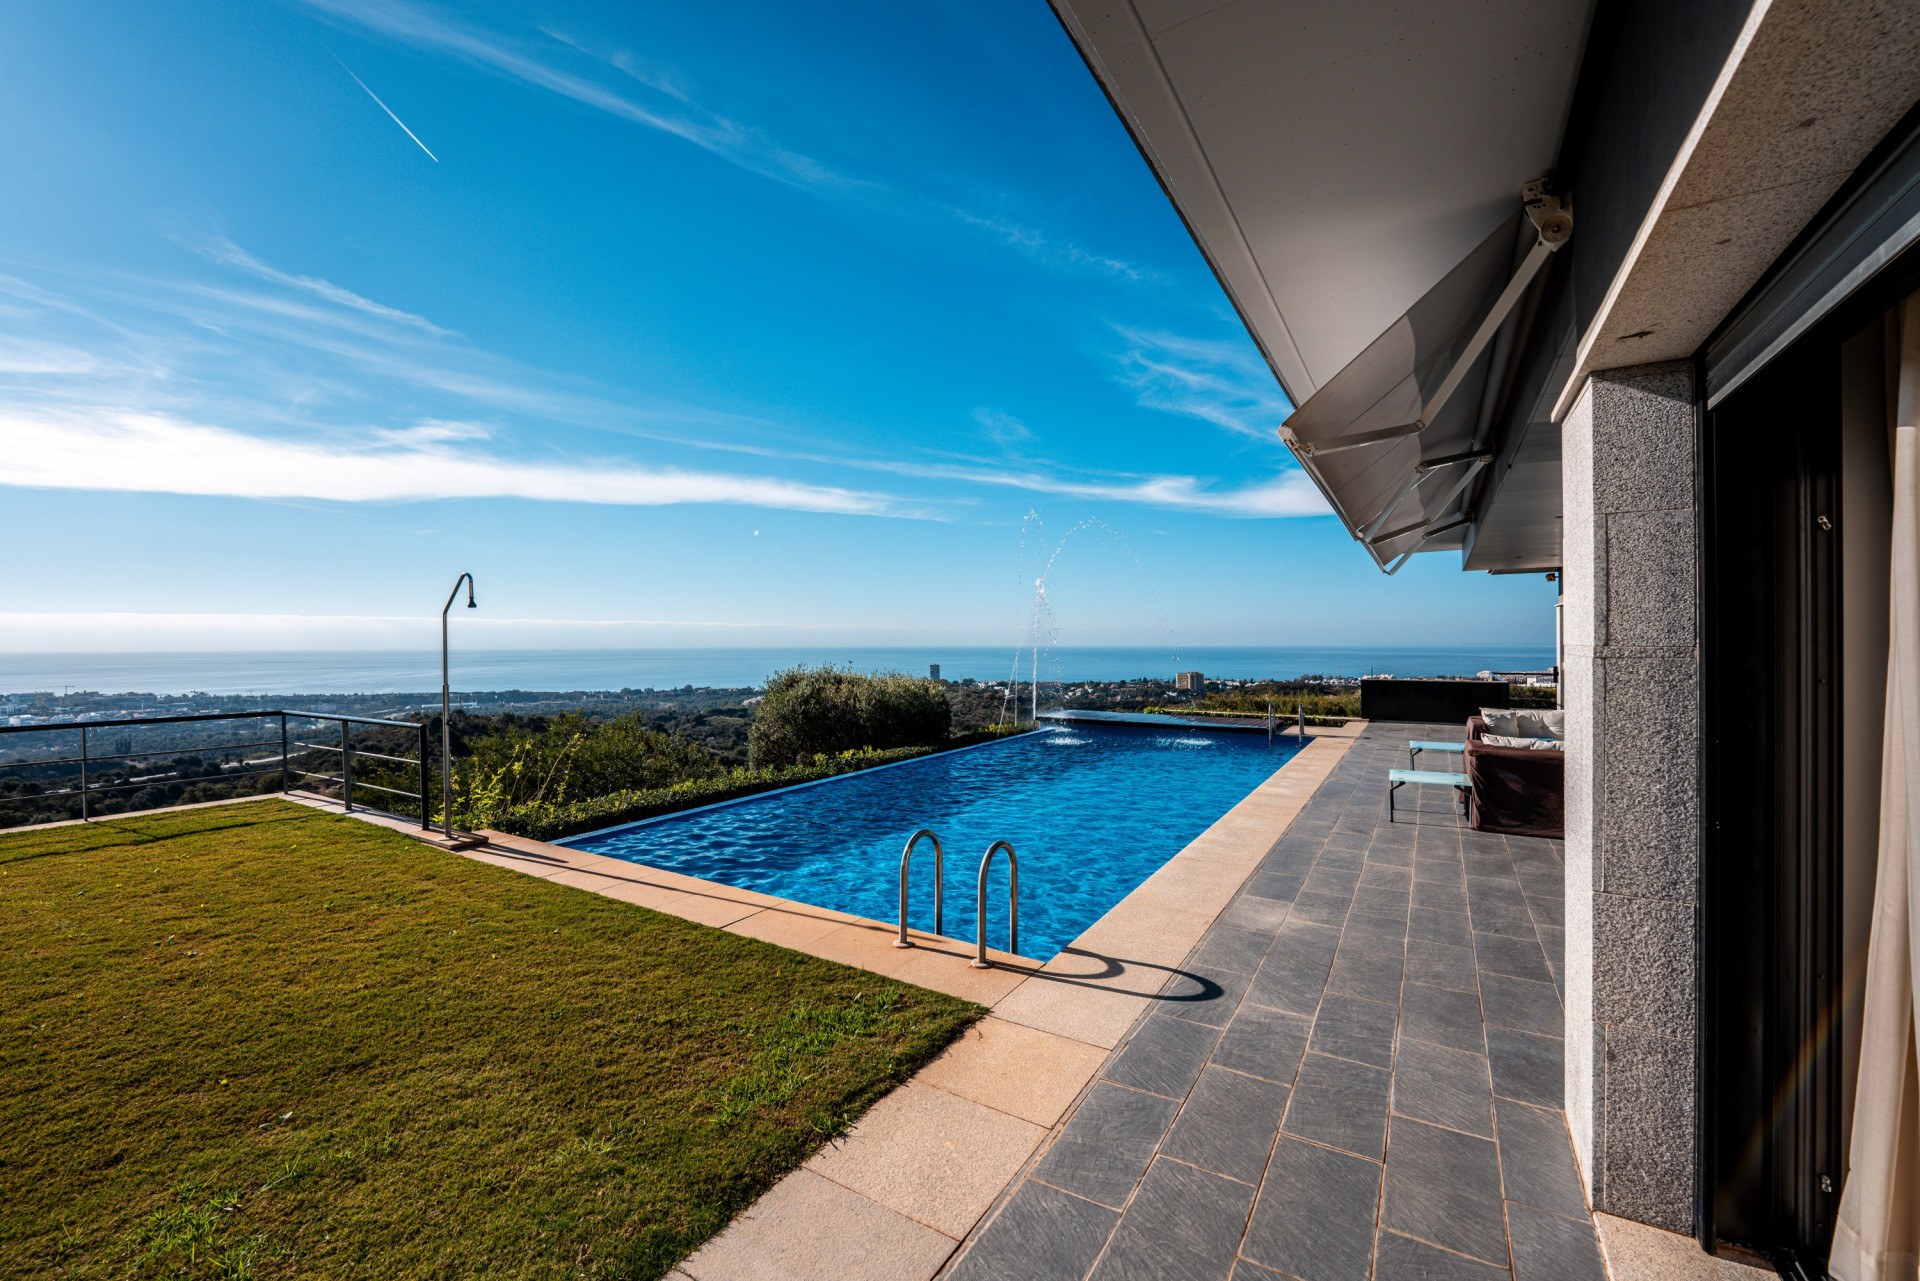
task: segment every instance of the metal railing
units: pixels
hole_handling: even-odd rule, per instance
[[[908,895],[910,862],[913,849],[923,838],[932,840],[935,860],[934,915],[933,935],[943,935],[943,850],[938,836],[930,829],[920,829],[909,837],[902,852],[899,869],[899,913],[898,936],[894,943],[895,948],[909,948],[914,946],[908,935]]]
[[[1009,909],[1010,915],[1008,952],[1018,956],[1018,865],[1015,850],[1007,840],[997,840],[990,846],[981,860],[977,882],[976,915],[976,958],[970,963],[973,968],[991,968],[992,964],[987,957],[986,926],[986,893],[988,872],[995,853],[1004,850],[1006,854],[1009,868]]]
[[[389,720],[331,713],[264,709],[251,711],[66,721],[20,726],[0,726],[0,735],[78,733],[78,756],[25,758],[0,761],[0,770],[40,769],[78,765],[77,784],[41,790],[32,796],[78,796],[82,821],[92,819],[95,799],[110,794],[172,785],[215,784],[279,773],[281,791],[311,791],[294,779],[340,784],[340,800],[347,813],[359,809],[410,820],[415,816],[394,813],[378,806],[353,804],[355,788],[404,798],[418,804],[421,828],[431,827],[429,729],[427,723]],[[94,731],[193,723],[278,720],[278,739],[212,744],[178,744],[142,751],[96,753],[91,736]],[[216,759],[219,774],[185,776],[180,766],[134,777],[130,767],[123,767],[124,781],[94,781],[102,765],[159,757],[202,757],[263,748],[278,750],[264,758],[241,758],[238,770]],[[417,734],[418,757],[406,758],[353,746],[350,726],[404,729]],[[378,760],[417,769],[418,791],[405,791],[352,777],[355,758]],[[339,774],[325,774],[295,766],[293,748],[340,754]],[[339,724],[340,744],[309,743],[291,736],[291,730],[305,730],[303,723]],[[0,796],[0,802],[32,797]]]

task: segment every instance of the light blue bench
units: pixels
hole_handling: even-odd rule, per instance
[[[1417,768],[1415,758],[1421,751],[1431,751],[1451,753],[1464,753],[1466,744],[1459,742],[1413,740],[1408,743],[1410,769]]]
[[[1467,814],[1471,795],[1469,778],[1466,774],[1453,772],[1392,769],[1389,773],[1389,823],[1394,822],[1394,800],[1398,789],[1408,783],[1455,787],[1460,791],[1463,817]]]

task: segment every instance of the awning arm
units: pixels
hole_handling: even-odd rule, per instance
[[[1417,419],[1409,423],[1364,432],[1321,443],[1297,442],[1289,438],[1288,443],[1300,454],[1312,457],[1416,435],[1425,430],[1444,408],[1553,252],[1569,240],[1573,219],[1563,199],[1546,193],[1544,180],[1535,180],[1522,187],[1525,206],[1539,233],[1538,240],[1509,281]]]
[[[1471,524],[1474,518],[1474,512],[1468,511],[1461,513],[1453,519],[1429,529],[1422,534],[1420,541],[1416,546],[1403,553],[1385,572],[1390,576],[1394,574],[1428,541],[1462,525]]]
[[[1402,486],[1387,504],[1380,508],[1376,515],[1356,530],[1356,537],[1369,542],[1373,541],[1367,537],[1369,530],[1391,517],[1412,490],[1418,486],[1432,471],[1461,462],[1488,461],[1493,455],[1489,452],[1470,451],[1418,463]]]
[[[1453,462],[1466,461],[1471,464],[1441,499],[1437,505],[1442,512],[1493,456],[1490,452],[1480,452],[1436,460],[1431,464],[1423,464],[1427,472],[1416,469],[1414,476],[1415,483],[1431,470]],[[1406,534],[1429,529],[1440,516],[1369,536],[1363,540],[1369,547],[1391,541]],[[1396,499],[1392,508],[1387,509],[1389,513],[1405,498],[1404,490],[1400,499]]]

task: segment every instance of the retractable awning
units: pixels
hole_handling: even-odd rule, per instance
[[[1567,240],[1572,221],[1556,202],[1531,185],[1526,216],[1516,211],[1411,308],[1291,415],[1279,432],[1377,564],[1391,574],[1414,552],[1461,547],[1473,518],[1470,503],[1476,477],[1495,458],[1489,434],[1522,301],[1551,253]]]
[[[1302,464],[1383,569],[1413,550],[1470,549],[1471,563],[1515,570],[1558,555],[1557,430],[1548,422],[1517,459],[1506,441],[1498,465],[1454,457],[1485,452],[1475,422],[1503,347],[1497,331],[1468,362],[1423,431],[1350,450],[1316,448],[1365,431],[1404,427],[1421,418],[1539,237],[1521,211],[1521,189],[1555,164],[1594,0],[1347,0],[1337,5],[1318,0],[1052,0],[1057,13],[1169,195],[1297,411],[1287,424]]]

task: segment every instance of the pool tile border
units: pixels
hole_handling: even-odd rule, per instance
[[[1060,1129],[1060,1122],[1143,1012],[1179,982],[1184,962],[1367,725],[1356,720],[1341,728],[1311,732],[1305,747],[1053,958],[1045,963],[989,949],[994,969],[971,969],[972,944],[912,930],[910,950],[893,947],[897,926],[566,847],[484,830],[486,845],[457,851],[461,856],[625,901],[977,1002],[990,1013],[841,1137],[783,1180],[673,1272],[682,1281],[865,1281],[929,1281]],[[431,841],[410,824],[356,812],[358,817]]]
[[[928,1281],[1060,1128],[1064,1117],[1143,1010],[1161,996],[1205,933],[1365,727],[1357,721],[1341,732],[1312,735],[1306,747],[1045,965],[1019,959],[1019,969],[970,970],[947,939],[909,950],[891,948],[892,927],[856,920],[799,948],[986,1004],[990,1013],[837,1141],[788,1177],[675,1271],[683,1281],[741,1281],[769,1276],[789,1281],[833,1281],[854,1275]],[[876,1234],[917,1242],[882,1259],[810,1251],[809,1241],[873,1239]],[[809,1198],[812,1216],[804,1225],[763,1210],[797,1201],[822,1178],[853,1196]],[[952,1242],[947,1256],[918,1248],[928,1230]],[[762,911],[807,914],[821,911],[772,899]],[[999,976],[1001,991],[991,994],[976,976]],[[753,915],[727,927],[751,933]],[[840,951],[853,936],[865,940],[857,952]],[[946,1118],[940,1126],[919,1123],[926,1114]]]

